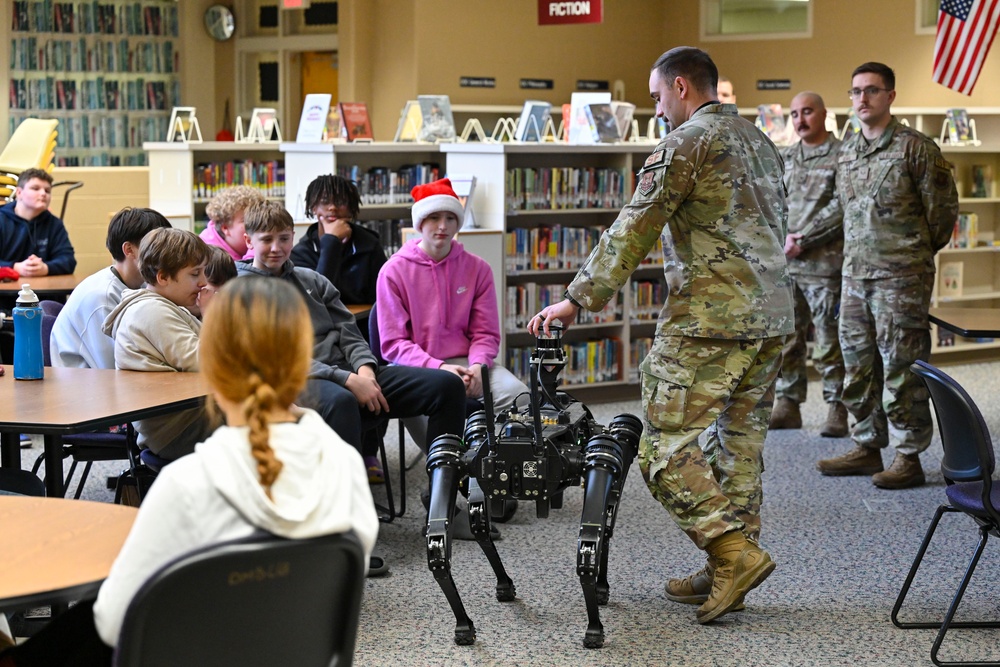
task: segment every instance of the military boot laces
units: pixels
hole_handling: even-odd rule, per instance
[[[779,398],[774,406],[769,423],[769,429],[773,430],[792,429],[800,429],[802,426],[802,419],[800,411],[799,404],[787,398]]]
[[[710,556],[704,567],[697,572],[681,579],[670,579],[665,585],[665,595],[669,600],[685,604],[694,604],[701,605],[707,600],[712,589],[715,567]],[[731,611],[741,611],[746,608],[741,602]]]
[[[848,414],[846,409],[843,404],[838,401],[829,404],[827,418],[820,432],[821,436],[835,438],[844,437],[849,433],[848,424]]]
[[[738,531],[725,534],[709,543],[708,550],[716,565],[711,593],[705,603],[700,606],[696,613],[698,622],[704,624],[714,620],[742,605],[745,594],[760,585],[775,569],[775,564],[768,553]]]
[[[925,483],[925,476],[917,454],[907,455],[897,453],[893,462],[889,469],[883,472],[873,475],[872,480],[875,486],[887,489],[900,489],[920,486]]]
[[[871,475],[883,471],[883,465],[880,450],[867,448],[857,445],[853,449],[842,456],[821,460],[817,464],[817,468],[823,475],[832,476],[865,475]]]

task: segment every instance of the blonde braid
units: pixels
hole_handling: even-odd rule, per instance
[[[243,415],[249,427],[249,437],[252,455],[256,461],[261,484],[264,488],[268,498],[272,498],[270,489],[284,465],[277,459],[269,443],[269,425],[267,415],[277,402],[277,395],[273,387],[264,381],[257,372],[252,372],[247,379],[249,394],[243,403]]]

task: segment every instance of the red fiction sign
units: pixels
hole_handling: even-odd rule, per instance
[[[572,1],[538,0],[538,19],[539,25],[551,25],[593,23],[601,23],[603,19],[603,0],[578,0]]]

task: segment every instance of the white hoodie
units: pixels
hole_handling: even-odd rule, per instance
[[[269,499],[260,485],[255,462],[251,454],[247,427],[221,427],[191,454],[166,466],[157,478],[140,509],[134,525],[94,604],[95,625],[104,643],[115,647],[128,605],[142,584],[153,572],[183,553],[217,542],[246,537],[260,528],[286,538],[305,538],[354,530],[369,557],[378,532],[378,523],[364,465],[359,452],[344,442],[315,412],[305,409],[297,423],[277,423],[270,428],[270,444],[283,467],[271,490],[273,499]]]

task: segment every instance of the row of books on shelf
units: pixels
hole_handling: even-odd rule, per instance
[[[411,189],[417,185],[438,180],[441,176],[440,166],[436,163],[421,163],[423,164],[404,165],[397,169],[392,169],[385,167],[375,167],[365,170],[356,165],[336,168],[338,175],[356,183],[363,205],[404,205],[412,202]]]
[[[166,117],[150,116],[138,118],[125,115],[82,114],[68,118],[59,118],[57,130],[57,148],[68,149],[113,148],[141,148],[143,142],[159,140],[167,132],[168,121]],[[12,115],[9,120],[8,129],[11,136],[22,120],[31,116]],[[65,163],[61,166],[79,166]]]
[[[649,321],[654,321],[658,319],[660,312],[667,299],[667,286],[663,280],[633,280],[630,284],[631,301],[630,306],[630,320],[634,322]]]
[[[631,195],[631,183],[626,168],[566,168],[516,168],[506,171],[506,195],[508,207],[515,210],[602,208],[619,209],[626,202],[626,190]]]
[[[45,39],[40,42],[36,36],[13,39],[11,43],[11,68],[15,70],[53,72],[110,72],[133,73],[176,73],[179,69],[179,53],[175,50],[172,40],[161,41],[131,42],[127,39],[90,41],[83,37],[76,39]]]
[[[558,225],[549,226],[542,225],[538,227],[513,229],[506,234],[505,271],[512,274],[521,271],[550,270],[575,270],[582,266],[599,240],[606,226],[573,227]],[[643,264],[659,263],[662,250],[662,241],[657,239],[655,246],[643,261]]]
[[[978,215],[973,212],[963,212],[959,213],[958,219],[956,220],[951,240],[948,246],[950,248],[975,248],[978,244]]]
[[[642,338],[633,338],[630,345],[630,364],[628,378],[628,383],[638,383],[640,379],[640,365],[649,353],[652,347],[653,339],[648,337]]]
[[[275,160],[265,161],[244,160],[204,163],[196,164],[194,170],[193,196],[197,199],[209,199],[222,189],[239,185],[243,185],[257,188],[265,197],[280,197],[285,195],[285,170],[283,162]]]
[[[524,331],[530,319],[542,309],[562,300],[567,284],[547,284],[525,283],[517,285],[508,285],[506,289],[504,314],[504,325],[507,333],[520,333]],[[622,321],[622,306],[617,293],[600,312],[592,312],[585,309],[580,309],[576,324],[596,324]]]
[[[102,76],[86,80],[62,79],[49,76],[37,79],[11,79],[9,87],[9,107],[15,110],[52,110],[167,111],[178,103],[180,92],[180,81],[148,81],[142,78],[123,81]]]
[[[138,148],[135,152],[125,154],[101,152],[95,152],[85,156],[56,156],[56,166],[65,167],[98,166],[104,167],[113,166],[143,166],[147,165],[145,152]]]
[[[177,3],[153,2],[149,0],[128,2],[100,2],[96,0],[88,0],[77,2],[55,2],[51,0],[13,0],[12,27],[13,32],[42,32],[98,34],[115,34],[177,37],[179,32]]]
[[[563,344],[567,364],[560,375],[561,383],[566,386],[618,381],[621,377],[620,361],[621,349],[621,341],[615,337]],[[530,359],[535,347],[507,347],[506,368],[525,381],[530,377]]]
[[[403,243],[401,229],[412,226],[412,220],[408,218],[406,219],[386,219],[358,221],[358,224],[368,229],[377,234],[387,257],[392,255],[400,249]]]

